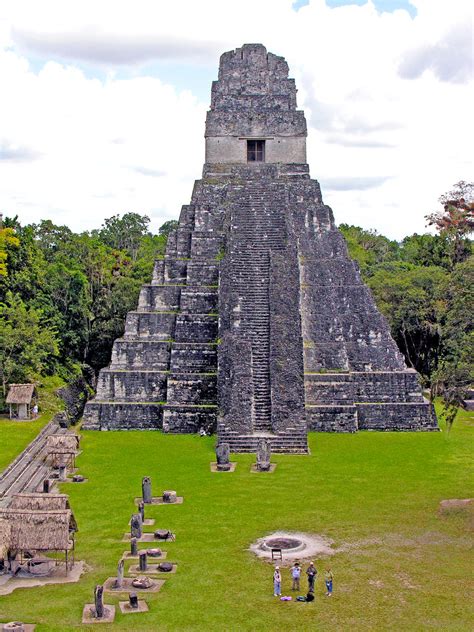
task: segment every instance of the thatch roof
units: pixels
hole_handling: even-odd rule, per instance
[[[78,531],[77,523],[69,503],[69,498],[67,494],[37,493],[18,493],[13,495],[8,508],[21,511],[48,511],[69,510],[71,513],[69,528],[70,531]]]
[[[62,551],[72,549],[73,545],[70,535],[70,528],[73,523],[72,512],[68,510],[44,511],[35,511],[11,509],[0,509],[0,518],[9,522],[11,528],[10,549],[17,550]]]
[[[73,434],[56,434],[47,436],[47,447],[50,454],[73,454],[78,452],[80,436]]]
[[[35,388],[35,384],[11,384],[9,387],[9,391],[6,400],[6,404],[30,404],[32,399]]]
[[[66,494],[38,493],[19,493],[13,495],[8,509],[24,510],[33,511],[37,510],[42,511],[49,511],[70,509],[68,497]]]
[[[11,527],[8,521],[0,519],[0,559],[4,559],[7,557],[7,553],[10,548],[11,536]]]

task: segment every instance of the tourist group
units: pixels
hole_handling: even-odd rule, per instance
[[[308,592],[306,596],[299,596],[295,599],[299,601],[305,601],[309,602],[314,600],[314,593],[316,577],[318,572],[312,560],[306,570],[308,585]],[[281,591],[282,579],[280,567],[276,565],[273,576],[274,592],[274,596],[280,597],[281,600],[291,600],[291,597],[282,596]],[[292,581],[292,591],[300,591],[300,581],[303,570],[299,563],[296,561],[290,570]],[[331,568],[327,567],[325,571],[326,596],[332,596],[333,584],[333,574]]]

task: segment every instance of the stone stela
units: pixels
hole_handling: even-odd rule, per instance
[[[156,262],[151,283],[143,286],[137,308],[127,315],[124,337],[115,340],[110,367],[100,371],[96,397],[86,405],[83,429],[159,429],[178,434],[217,430],[219,444],[228,444],[231,452],[256,452],[261,439],[268,441],[272,452],[307,453],[307,430],[354,432],[358,430],[437,430],[433,407],[423,398],[415,370],[408,369],[368,288],[362,282],[357,264],[349,258],[345,242],[335,223],[331,208],[324,204],[318,182],[310,177],[306,156],[307,127],[304,112],[297,109],[295,83],[283,58],[268,52],[262,44],[249,44],[221,55],[218,79],[213,82],[205,133],[205,161],[202,178],[196,181],[190,204],[182,207],[178,228],[169,236],[165,258]]]
[[[271,457],[271,451],[270,442],[265,439],[261,439],[258,444],[256,458],[256,469],[259,471],[269,471],[271,465],[270,461]]]
[[[115,605],[104,605],[103,597],[104,587],[103,585],[96,585],[94,589],[94,604],[86,604],[83,611],[82,623],[88,624],[93,623],[111,623],[114,621],[115,613]]]

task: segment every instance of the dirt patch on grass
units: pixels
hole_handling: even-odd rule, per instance
[[[373,587],[380,589],[384,588],[384,582],[381,580],[369,580],[368,583]]]
[[[296,560],[302,561],[323,558],[331,556],[336,552],[332,547],[333,541],[326,537],[321,535],[296,532],[288,532],[278,531],[259,539],[250,546],[250,550],[259,557],[272,562],[272,555],[273,542],[288,540],[290,544],[291,548],[286,549],[282,547],[282,559],[273,560],[280,565],[290,565]]]
[[[413,590],[418,588],[420,587],[416,585],[411,582],[411,578],[410,577],[407,573],[403,572],[400,572],[395,574],[395,578],[399,580],[403,587]]]

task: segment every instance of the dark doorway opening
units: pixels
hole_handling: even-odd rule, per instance
[[[265,140],[247,140],[247,162],[265,162]]]

